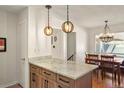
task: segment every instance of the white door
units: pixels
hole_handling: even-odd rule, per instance
[[[23,21],[18,24],[18,34],[17,32],[18,36],[17,34],[18,38],[17,42],[18,46],[18,49],[17,47],[18,50],[17,49],[18,53],[19,57],[18,58],[19,64],[18,62],[19,71],[18,76],[19,74],[19,83],[20,83],[22,87],[26,87],[27,82],[28,83],[26,79],[28,77],[25,75],[29,74],[27,72],[28,67],[27,56],[27,24],[26,20]]]

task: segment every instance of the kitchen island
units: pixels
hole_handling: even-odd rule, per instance
[[[97,66],[87,64],[86,65],[84,61],[84,63],[80,63],[71,61],[65,61],[57,59],[39,59],[41,60],[29,61],[30,69],[30,87],[35,88],[33,87],[40,88],[91,88],[92,86],[92,72]]]

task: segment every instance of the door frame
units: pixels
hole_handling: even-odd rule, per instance
[[[24,86],[21,87],[29,87],[29,70],[28,57],[28,20],[26,19],[22,19],[24,20],[19,21],[17,25],[17,32],[19,31],[19,25],[21,24],[25,24],[26,29],[25,27],[26,31],[24,32],[25,36],[25,49],[26,47],[25,51],[26,49],[25,54],[25,68],[24,66],[25,70],[24,73],[25,71],[24,76],[24,80],[25,78],[24,82]],[[22,56],[19,56],[19,60],[18,58],[17,62],[21,62],[20,59],[21,61],[20,57]],[[18,81],[20,84],[20,80],[18,77]],[[18,40],[17,42],[19,42]],[[19,33],[17,33],[17,34],[18,34]],[[20,37],[19,36],[19,38],[20,38]],[[21,74],[21,73],[20,72],[20,74]]]

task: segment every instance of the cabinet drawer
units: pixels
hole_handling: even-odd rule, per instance
[[[67,77],[61,75],[57,75],[57,82],[62,84],[63,85],[70,87],[73,87],[74,85],[74,80]]]
[[[33,72],[40,73],[41,71],[40,70],[42,69],[34,65],[30,65],[30,71]]]
[[[59,83],[57,83],[56,86],[58,88],[70,88],[66,86]]]
[[[56,80],[56,73],[54,73],[45,69],[42,70],[42,75],[50,79],[55,80]]]

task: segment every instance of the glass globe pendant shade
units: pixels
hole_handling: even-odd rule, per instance
[[[73,31],[74,27],[74,26],[71,21],[65,21],[62,25],[62,31],[66,32],[64,33],[69,33]]]
[[[44,6],[48,9],[48,24],[44,29],[44,34],[47,36],[49,36],[53,34],[53,29],[50,25],[49,18],[49,9],[51,9],[53,7],[49,5]]]
[[[44,34],[48,36],[52,35],[53,34],[53,30],[51,26],[46,26],[44,29]]]

